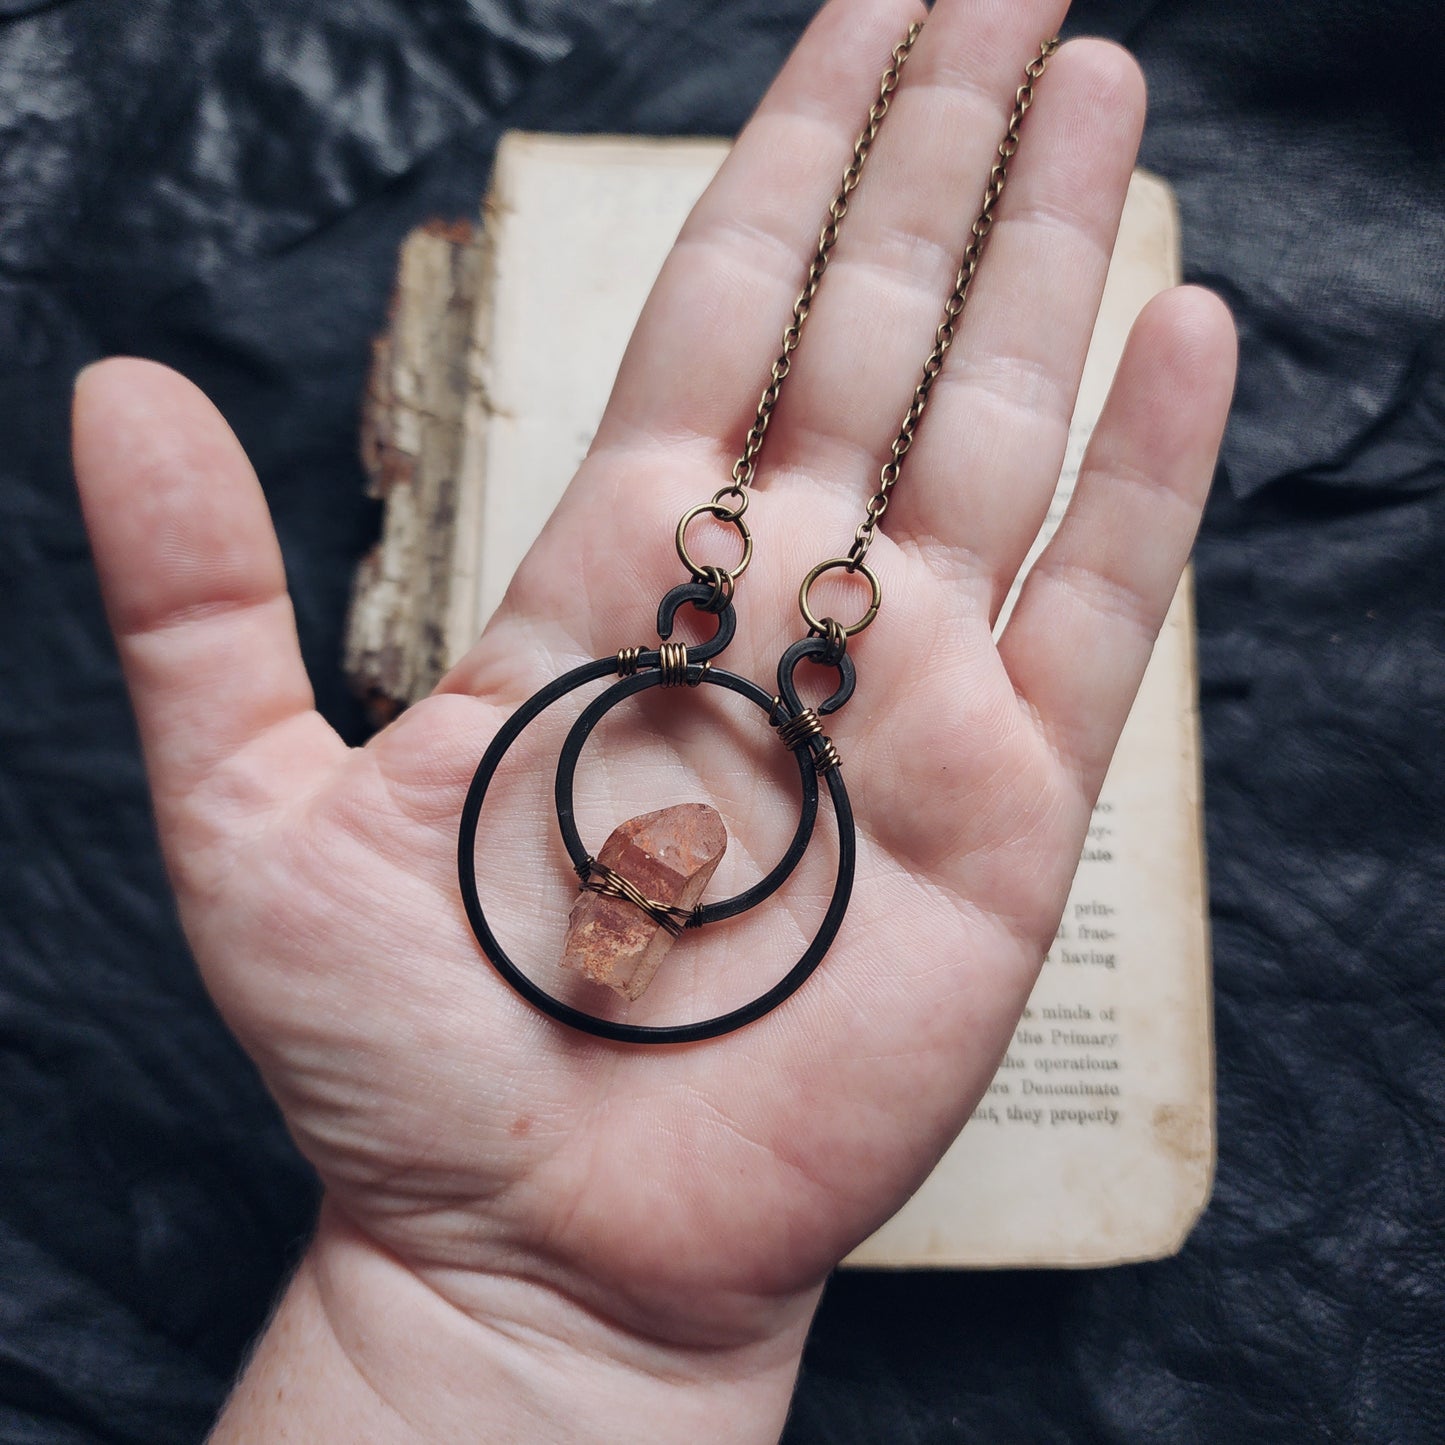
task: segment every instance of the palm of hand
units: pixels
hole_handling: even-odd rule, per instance
[[[1068,522],[997,645],[991,634],[1001,600],[1048,502],[1138,125],[1137,81],[1117,52],[1085,44],[1064,49],[1040,99],[959,349],[958,386],[941,388],[871,561],[887,589],[880,620],[853,646],[860,691],[834,727],[859,824],[858,878],[847,922],[822,968],[791,1002],[745,1031],[699,1046],[645,1051],[580,1039],[530,1011],[486,965],[466,924],[455,881],[456,819],[472,768],[500,723],[532,690],[581,661],[647,638],[655,599],[681,579],[670,542],[674,518],[720,484],[797,278],[766,235],[795,235],[804,254],[819,205],[790,193],[790,165],[827,190],[835,167],[802,141],[832,88],[823,56],[856,78],[828,103],[835,143],[851,130],[897,16],[830,23],[825,13],[695,218],[649,305],[594,450],[484,638],[437,692],[360,751],[345,749],[310,707],[265,508],[235,444],[198,394],[159,368],[115,362],[87,377],[77,414],[77,470],[148,753],[164,843],[199,964],[224,1014],[257,1060],[339,1215],[466,1310],[485,1311],[496,1278],[535,1280],[644,1335],[708,1346],[759,1338],[916,1185],[965,1120],[999,1060],[1056,923],[1100,779],[1192,535],[1229,391],[1228,326],[1208,298],[1180,293],[1157,302],[1132,340]],[[977,153],[934,157],[932,186],[902,202],[904,150],[942,91],[921,86],[911,123],[900,93],[769,438],[764,477],[749,514],[759,553],[739,592],[740,638],[721,664],[770,686],[778,652],[800,634],[795,589],[808,565],[845,550],[869,484],[870,459],[902,412],[967,215],[941,201],[949,175],[977,171]],[[783,792],[753,784],[781,767],[765,727],[702,732],[692,696],[622,713],[590,778],[610,821],[691,796],[723,810],[744,880],[791,825]],[[497,863],[497,932],[507,940],[537,932],[532,874],[563,909],[565,866],[539,791],[508,825],[517,855]],[[777,957],[755,994],[799,953],[822,907],[807,880],[768,903],[735,952]],[[941,68],[955,14],[940,10],[912,63]],[[1101,87],[1129,102],[1078,127],[1065,116]],[[1012,88],[1012,60],[965,103],[997,110]],[[1044,278],[1029,304],[1008,288],[1009,271]],[[675,753],[650,743],[643,717],[672,733]],[[684,366],[683,347],[716,360],[706,377]],[[898,254],[899,216],[924,240]],[[987,152],[1000,126],[986,116],[974,152]],[[556,752],[532,758],[534,783]]]
[[[497,680],[480,696],[438,694],[362,751],[318,759],[300,794],[225,866],[226,880],[188,924],[208,975],[239,975],[222,1005],[267,1074],[304,1149],[355,1223],[417,1268],[490,1270],[515,1257],[610,1310],[623,1298],[670,1337],[739,1328],[713,1316],[719,1301],[757,1301],[808,1289],[917,1183],[991,1075],[1056,921],[1089,803],[1023,713],[986,632],[969,646],[967,618],[947,622],[946,588],[919,560],[893,548],[879,564],[892,583],[895,622],[880,620],[854,708],[846,766],[861,823],[855,900],[839,942],[804,991],[773,1017],[716,1043],[659,1051],[601,1045],[566,1034],[514,998],[483,960],[460,909],[455,862],[458,803],[483,747],[522,694],[606,647],[627,602],[609,595],[610,566],[591,565],[582,590],[599,601],[572,647],[538,648],[525,589],[466,665]],[[792,827],[784,804],[740,769],[730,738],[703,738],[667,767],[667,743],[624,756],[605,779],[617,819],[663,798],[717,798],[739,848],[760,828]],[[536,804],[506,821],[505,850],[519,854],[512,878],[484,881],[498,933],[531,962],[537,925],[521,875],[543,875],[559,914],[569,875],[538,787]],[[819,920],[817,889],[787,888],[771,902],[764,943],[751,990],[758,993],[799,953]],[[750,588],[782,622],[792,589],[782,567],[759,563]],[[767,646],[736,644],[748,675],[767,678],[780,647],[774,622]],[[546,576],[567,569],[570,554],[554,535],[528,564]],[[779,750],[759,717],[750,740],[762,770]],[[680,1005],[694,1018],[709,1010],[706,989]],[[828,822],[820,821],[815,849],[829,854]],[[674,706],[704,712],[689,691]],[[659,567],[652,595],[674,581]]]

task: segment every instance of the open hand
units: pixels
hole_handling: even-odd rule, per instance
[[[477,949],[456,890],[456,821],[471,772],[494,731],[530,692],[583,660],[648,640],[657,598],[684,578],[671,545],[676,518],[726,482],[830,198],[891,48],[922,9],[911,0],[833,0],[811,28],[682,234],[641,320],[592,451],[486,633],[436,692],[359,751],[346,748],[312,707],[275,538],[257,480],[217,412],[184,380],[147,362],[109,361],[85,373],[76,390],[75,453],[83,504],[144,742],[163,845],[195,957],[223,1015],[256,1060],[326,1191],[318,1236],[220,1430],[223,1438],[334,1438],[726,1440],[776,1436],[820,1285],[835,1262],[899,1206],[960,1129],[1001,1058],[1059,918],[1098,788],[1192,542],[1233,384],[1233,329],[1214,297],[1184,288],[1153,301],[1135,328],[1065,521],[997,642],[992,627],[1049,501],[1144,114],[1143,80],[1123,51],[1091,40],[1064,45],[1041,84],[968,308],[870,561],[886,589],[879,620],[852,645],[860,689],[834,727],[860,831],[854,903],[829,957],[800,993],[756,1025],[707,1044],[659,1050],[610,1045],[563,1030],[512,995]],[[1024,64],[1064,17],[1060,0],[940,0],[914,51],[852,207],[769,434],[749,515],[758,554],[738,593],[739,639],[722,664],[771,686],[778,653],[802,634],[795,594],[809,566],[846,550],[930,343]],[[719,807],[734,843],[715,895],[745,886],[792,831],[787,759],[757,715],[687,690],[618,709],[580,777],[596,838],[628,815],[692,797]],[[546,791],[556,746],[530,744],[482,830],[483,888],[499,934],[549,967],[571,894]],[[632,1016],[683,1019],[744,1001],[776,980],[815,929],[831,876],[825,842],[819,867],[673,970]]]

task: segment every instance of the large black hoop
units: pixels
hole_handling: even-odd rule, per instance
[[[560,752],[554,790],[557,818],[564,845],[577,872],[584,877],[592,856],[581,840],[575,821],[574,790],[575,771],[586,742],[607,712],[633,695],[664,683],[663,673],[653,670],[623,679],[594,699],[573,724]],[[777,865],[753,886],[731,898],[703,906],[697,916],[699,926],[735,917],[770,897],[787,880],[804,855],[816,822],[819,795],[818,778],[810,753],[806,748],[795,751],[802,789],[802,805],[795,834]],[[697,683],[721,686],[748,699],[770,716],[775,701],[748,679],[726,671],[710,669],[698,676]]]
[[[680,1044],[718,1037],[760,1019],[790,997],[807,980],[829,950],[847,911],[856,867],[856,833],[850,801],[839,769],[833,767],[825,775],[838,825],[838,865],[834,888],[825,915],[808,948],[781,980],[749,1003],[720,1015],[688,1025],[637,1025],[605,1019],[568,1005],[542,988],[514,964],[493,933],[480,901],[476,880],[476,834],[487,791],[500,764],[523,731],[547,708],[581,686],[616,672],[616,658],[602,658],[573,669],[538,691],[507,720],[487,749],[473,777],[461,815],[458,846],[459,883],[468,920],[485,956],[508,985],[529,1003],[558,1022],[596,1037],[633,1044]],[[746,679],[712,668],[706,678],[771,709],[772,699]]]

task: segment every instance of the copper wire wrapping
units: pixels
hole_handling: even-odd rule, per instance
[[[642,911],[674,938],[680,935],[684,928],[698,926],[700,910],[696,908],[689,910],[671,906],[649,898],[627,878],[594,858],[588,858],[585,870],[578,868],[581,885],[586,890],[627,901]]]
[[[710,660],[699,665],[689,663],[687,644],[664,642],[659,646],[659,667],[662,677],[662,686],[669,687],[684,685],[697,687],[711,666]]]
[[[662,686],[667,687],[677,686],[686,682],[687,658],[687,645],[682,643],[664,642],[659,647],[659,666],[662,676]]]
[[[630,646],[620,650],[617,655],[617,672],[619,677],[632,677],[638,670],[638,663],[643,649],[639,646]]]
[[[823,733],[823,724],[816,710],[810,707],[805,709],[796,716],[776,724],[779,739],[788,750],[792,751],[806,744],[810,739]]]
[[[833,769],[841,766],[841,757],[833,741],[824,734],[822,720],[814,708],[805,708],[796,716],[789,718],[783,713],[781,698],[775,695],[769,719],[783,745],[791,752],[807,746],[814,737],[821,740],[814,760],[817,773],[822,776]]]
[[[835,745],[830,737],[822,736],[820,750],[815,757],[815,767],[820,778],[834,769],[841,767],[841,757]]]

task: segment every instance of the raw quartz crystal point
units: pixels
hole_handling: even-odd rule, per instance
[[[699,901],[725,851],[728,837],[719,813],[706,803],[680,804],[635,817],[619,825],[606,839],[597,860],[634,884],[647,899],[690,911]],[[635,1001],[645,991],[674,940],[667,930],[630,901],[584,889],[571,910],[561,963]]]

